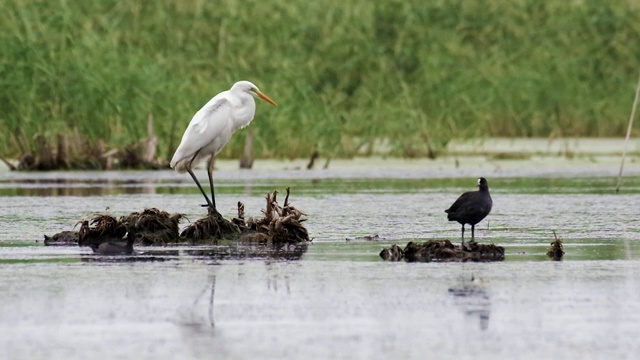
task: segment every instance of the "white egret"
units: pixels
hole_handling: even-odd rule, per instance
[[[228,142],[234,132],[247,126],[253,120],[255,113],[255,104],[254,97],[258,97],[271,104],[277,106],[275,102],[259,90],[257,86],[248,81],[237,81],[229,90],[219,93],[206,103],[192,118],[170,163],[170,167],[181,173],[188,172],[193,179],[205,198],[209,208],[215,211],[216,207],[212,174],[214,158]],[[207,161],[207,169],[211,194],[210,200],[192,170],[192,166],[206,159]]]

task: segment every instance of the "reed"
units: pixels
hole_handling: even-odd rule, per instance
[[[90,141],[102,140],[110,146],[121,147],[145,137],[147,117],[153,114],[161,156],[169,158],[192,115],[213,95],[228,88],[236,79],[252,80],[281,105],[277,109],[259,105],[253,125],[255,157],[308,157],[315,149],[334,158],[369,152],[374,141],[384,139],[394,154],[408,156],[435,155],[454,137],[507,136],[511,137],[554,136],[622,136],[640,55],[637,36],[640,32],[640,7],[627,0],[597,1],[532,0],[442,1],[400,0],[375,1],[233,0],[209,1],[198,0],[138,2],[109,0],[81,1],[5,0],[0,18],[0,154],[11,157],[32,146],[34,134],[52,138],[76,128]],[[221,155],[239,157],[243,154],[245,131],[234,137]]]

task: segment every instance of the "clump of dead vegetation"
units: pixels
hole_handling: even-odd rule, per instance
[[[63,231],[50,236],[44,235],[44,246],[61,246],[74,245],[78,245],[79,239],[78,231]]]
[[[303,223],[306,219],[304,213],[293,206],[289,202],[290,189],[288,187],[283,206],[278,204],[277,199],[278,191],[266,195],[266,207],[262,212],[264,216],[259,219],[250,218],[245,220],[243,203],[238,202],[238,216],[230,221],[214,210],[204,217],[187,226],[181,233],[179,229],[179,221],[185,218],[184,214],[173,214],[154,208],[147,209],[117,218],[109,214],[97,214],[90,220],[84,219],[79,222],[80,228],[75,238],[73,232],[68,231],[49,237],[45,236],[45,245],[69,245],[90,246],[95,252],[124,253],[132,253],[132,246],[206,245],[252,246],[259,249],[251,253],[267,255],[282,253],[303,253],[311,240]],[[62,238],[71,240],[67,241],[53,241]],[[219,250],[225,252],[227,248]]]
[[[555,240],[549,244],[551,245],[548,250],[546,254],[548,257],[555,261],[561,261],[565,253],[563,250],[563,246],[561,237],[558,236],[554,230],[553,233]]]
[[[409,242],[403,249],[394,244],[389,248],[384,248],[379,254],[381,258],[387,261],[397,261],[404,260],[410,262],[461,262],[472,261],[479,262],[500,261],[504,260],[504,248],[493,244],[481,244],[474,242],[465,243],[465,247],[456,247],[448,240],[430,240],[426,242]]]
[[[241,233],[240,229],[232,222],[224,218],[221,214],[214,210],[215,211],[210,211],[206,217],[199,219],[185,228],[180,235],[181,238],[192,245],[203,244],[209,244],[216,245],[221,240],[236,240]]]
[[[156,208],[152,208],[139,212],[134,212],[119,219],[127,229],[130,235],[134,237],[134,244],[145,246],[151,245],[158,246],[179,242],[179,223],[181,219],[185,218],[185,214],[170,214],[166,211],[162,211]]]
[[[158,139],[153,130],[153,117],[149,115],[148,124],[148,136],[133,144],[126,145],[120,149],[108,147],[103,140],[90,141],[76,128],[70,133],[47,136],[36,134],[30,142],[22,135],[18,139],[22,153],[18,158],[17,165],[0,156],[0,158],[11,170],[20,171],[82,170],[146,169],[162,169],[168,167],[168,163],[156,156]]]
[[[307,230],[302,223],[307,220],[304,213],[289,203],[290,188],[287,188],[284,202],[281,207],[277,201],[278,190],[266,195],[266,207],[262,212],[265,216],[261,219],[257,219],[250,218],[244,222],[244,204],[238,203],[238,217],[234,219],[234,223],[241,229],[242,233],[241,240],[259,244],[265,244],[279,248],[286,245],[295,245],[311,241],[310,240]]]
[[[290,188],[288,188],[283,206],[278,204],[277,200],[278,190],[266,195],[266,207],[262,212],[264,216],[259,219],[250,218],[245,220],[244,204],[238,202],[238,216],[230,221],[225,219],[217,212],[210,212],[208,216],[199,220],[185,228],[181,235],[184,239],[193,244],[204,243],[218,244],[218,240],[233,238],[244,244],[251,245],[263,245],[275,249],[282,249],[286,247],[304,244],[310,241],[308,233],[303,224],[305,214],[293,206],[289,202]]]

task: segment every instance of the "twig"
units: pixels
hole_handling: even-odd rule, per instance
[[[626,156],[627,148],[631,133],[633,121],[634,120],[638,102],[640,95],[640,77],[639,77],[634,100],[630,117],[627,131],[626,135],[624,148],[621,161],[621,164],[618,176],[616,188],[616,194],[619,193],[624,164]]]
[[[288,205],[288,201],[290,193],[290,187],[287,187],[286,191],[286,195],[283,207],[283,209],[287,207]]]
[[[254,161],[252,156],[253,140],[253,130],[251,127],[247,132],[246,140],[245,144],[244,153],[240,160],[240,169],[251,169]]]
[[[244,223],[244,216],[245,218],[244,209],[244,204],[242,202],[238,202],[238,219],[242,220]]]
[[[316,150],[314,150],[307,165],[307,168],[308,170],[313,169],[315,162],[315,161],[319,156],[320,155],[318,151]]]

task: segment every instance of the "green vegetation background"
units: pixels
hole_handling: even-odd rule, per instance
[[[349,156],[358,151],[367,151],[375,139],[384,139],[396,155],[421,156],[446,144],[452,137],[511,136],[623,136],[640,66],[640,3],[634,1],[550,0],[440,0],[348,1],[326,0],[180,0],[136,1],[4,0],[0,12],[0,154],[15,156],[25,149],[18,139],[39,133],[51,136],[77,128],[91,140],[103,139],[115,147],[145,138],[148,114],[153,114],[163,157],[170,157],[192,115],[215,94],[230,87],[235,80],[249,79],[280,104],[276,109],[261,101],[254,123],[255,141],[254,152],[257,157],[285,157],[308,156],[315,148],[330,156]],[[238,156],[242,151],[246,130],[235,135],[222,156]]]

